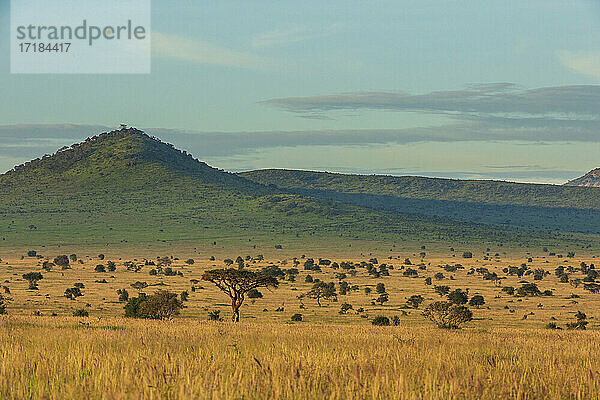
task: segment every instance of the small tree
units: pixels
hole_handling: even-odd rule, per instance
[[[53,263],[58,266],[62,267],[64,269],[69,267],[70,263],[69,258],[65,255],[59,255],[54,259]]]
[[[382,294],[386,292],[386,289],[384,283],[381,283],[381,282],[376,285],[376,291],[378,294]]]
[[[372,321],[372,325],[379,326],[388,326],[390,325],[390,321],[388,317],[379,315],[381,316],[379,316],[375,317]]]
[[[437,301],[426,307],[423,313],[424,316],[434,322],[438,327],[448,329],[457,329],[464,323],[472,320],[472,313],[466,306],[458,305],[445,301]]]
[[[326,283],[321,281],[314,284],[311,290],[297,297],[301,299],[305,297],[317,300],[318,307],[322,306],[320,300],[323,299],[331,301],[337,301],[337,295],[334,283]]]
[[[138,297],[130,298],[125,307],[125,316],[128,317],[154,319],[158,319],[160,320],[173,318],[174,316],[178,315],[183,306],[176,293],[161,290],[150,296],[141,293]]]
[[[469,305],[478,308],[486,303],[483,296],[479,295],[476,295],[472,297],[469,302]]]
[[[442,286],[435,285],[434,287],[434,291],[441,297],[446,295],[450,292],[450,288],[449,286],[441,285]]]
[[[270,288],[276,288],[279,284],[278,280],[274,277],[248,270],[228,268],[229,269],[217,269],[208,271],[203,274],[202,279],[210,282],[214,284],[222,291],[230,297],[232,306],[232,322],[239,322],[240,316],[240,309],[248,291],[261,287]]]
[[[118,289],[117,291],[118,297],[120,302],[127,302],[129,299],[129,295],[128,291],[124,288],[122,289]]]
[[[448,294],[448,300],[452,303],[458,305],[462,305],[467,303],[468,299],[468,295],[463,291],[459,289],[456,289]]]
[[[406,302],[409,307],[417,309],[424,301],[424,298],[420,295],[411,295]]]
[[[30,272],[23,275],[22,276],[29,284],[29,290],[38,290],[38,286],[37,285],[38,281],[43,279],[43,275],[41,273],[37,272]]]

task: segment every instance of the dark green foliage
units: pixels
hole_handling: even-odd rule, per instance
[[[30,257],[36,257],[37,255],[37,251],[33,250],[29,250],[27,253],[27,256]]]
[[[303,317],[302,314],[298,313],[291,315],[291,321],[295,322],[299,322],[303,321]]]
[[[472,252],[468,251],[464,252],[463,251],[462,257],[465,258],[472,258],[473,256]]]
[[[459,289],[455,289],[455,290],[449,293],[447,297],[449,301],[453,304],[460,305],[466,304],[468,300],[468,296],[467,293]]]
[[[385,284],[380,282],[376,286],[376,291],[378,294],[382,294],[386,292]]]
[[[464,323],[472,320],[472,312],[467,307],[443,301],[439,301],[431,304],[426,307],[423,313],[424,316],[434,322],[438,327],[448,329],[457,329]]]
[[[567,329],[585,330],[588,324],[587,318],[586,314],[580,311],[578,311],[575,315],[576,322],[567,323],[566,325]]]
[[[426,277],[425,280],[425,285],[432,285],[432,281],[431,277]]]
[[[193,265],[195,262],[193,258],[190,258],[186,260],[185,263],[189,265]]]
[[[409,307],[417,309],[424,301],[424,298],[420,295],[412,295],[407,299],[406,303]]]
[[[351,304],[347,303],[342,303],[340,307],[340,312],[341,314],[345,314],[348,311],[354,308],[353,307]]]
[[[300,300],[305,297],[317,300],[317,305],[321,306],[321,299],[332,301],[337,301],[337,295],[334,282],[327,283],[321,281],[314,284],[312,288],[307,292],[299,296]]]
[[[127,302],[129,299],[129,294],[127,290],[123,288],[124,289],[119,289],[117,290],[118,298],[120,302]]]
[[[69,258],[65,255],[59,255],[61,256],[57,256],[53,261],[54,264],[63,268],[65,268],[69,267],[70,263]]]
[[[116,264],[112,261],[108,261],[106,266],[106,270],[110,272],[114,272],[116,269]]]
[[[271,276],[244,269],[236,269],[231,268],[227,269],[217,269],[204,272],[202,279],[210,282],[230,297],[232,304],[232,320],[239,323],[240,315],[240,309],[246,295],[249,291],[260,287],[271,288],[277,288],[279,284],[278,280]]]
[[[445,285],[439,285],[441,286],[435,285],[434,287],[434,291],[441,297],[447,295],[450,291],[450,287]]]
[[[100,264],[99,264],[95,267],[94,271],[99,273],[103,273],[106,272],[106,269],[104,265]]]
[[[477,308],[485,304],[485,301],[483,296],[479,295],[474,295],[469,301],[469,306],[473,306]]]
[[[161,290],[152,295],[141,294],[137,297],[130,298],[125,306],[125,316],[127,317],[153,319],[169,319],[178,315],[183,305],[179,299],[177,294],[167,291],[163,291]]]
[[[78,297],[84,296],[83,295],[82,291],[81,293],[81,288],[77,287],[73,287],[65,290],[64,295],[67,298],[73,300]]]
[[[189,292],[187,291],[182,291],[180,294],[180,298],[182,303],[188,301],[189,297]]]
[[[42,274],[38,272],[30,272],[28,273],[22,275],[22,276],[29,284],[29,290],[37,290],[38,288],[37,284],[39,280],[41,280],[44,278]]]
[[[515,291],[514,287],[510,286],[506,286],[501,289],[502,291],[503,292],[509,295],[514,295]]]
[[[257,289],[251,289],[251,290],[247,292],[247,294],[248,298],[253,299],[262,298],[263,296],[263,294]]]
[[[87,310],[83,309],[79,309],[73,312],[73,314],[74,317],[87,317],[89,316],[89,312]]]
[[[516,291],[516,295],[519,296],[523,297],[528,296],[539,296],[543,294],[541,292],[535,283],[526,283],[519,287]]]
[[[390,325],[390,321],[388,317],[379,315],[381,316],[376,316],[371,322],[373,325],[378,326],[388,326]]]
[[[220,310],[211,310],[213,311],[209,311],[208,316],[210,321],[222,321],[222,319],[220,316]]]

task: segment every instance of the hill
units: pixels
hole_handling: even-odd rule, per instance
[[[579,178],[570,181],[565,184],[567,186],[571,186],[594,187],[600,187],[600,167],[589,172],[583,176]]]
[[[432,216],[446,217],[464,221],[479,222],[574,232],[600,233],[600,189],[538,184],[526,184],[498,181],[458,180],[407,176],[348,175],[331,173],[272,169],[246,172],[239,175],[254,181],[274,188],[325,199],[333,199],[373,209]]]
[[[372,209],[348,202],[290,192],[213,168],[172,146],[133,128],[108,132],[16,167],[0,177],[0,224],[2,228],[0,247],[44,245],[81,246],[131,246],[182,243],[204,245],[233,241],[250,245],[260,240],[272,244],[282,240],[315,242],[326,236],[340,240],[439,241],[528,241],[535,237],[553,241],[557,235],[523,230],[509,230],[480,224],[460,223],[447,219]]]

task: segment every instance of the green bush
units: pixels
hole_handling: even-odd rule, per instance
[[[142,293],[137,297],[130,298],[124,308],[126,317],[138,318],[155,319],[163,320],[172,318],[180,313],[180,311],[183,307],[182,303],[179,299],[177,294],[167,291],[161,290],[152,295],[147,295]]]
[[[297,322],[301,322],[303,321],[303,317],[302,314],[298,313],[297,313],[293,315],[292,314],[291,321]]]
[[[89,316],[89,312],[87,310],[83,309],[79,309],[73,312],[73,314],[74,317],[87,317]]]
[[[378,326],[388,326],[390,325],[390,321],[388,317],[379,315],[381,316],[379,316],[375,317],[371,322],[373,325]]]

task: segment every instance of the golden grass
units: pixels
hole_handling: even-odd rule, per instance
[[[296,282],[284,281],[278,289],[253,302],[248,299],[242,309],[242,323],[207,322],[207,312],[218,308],[226,321],[231,313],[227,297],[207,282],[199,282],[203,288],[192,292],[180,317],[164,322],[123,319],[123,303],[118,303],[116,289],[127,288],[133,297],[138,293],[128,285],[137,280],[164,286],[148,286],[146,294],[162,288],[173,291],[190,290],[190,279],[200,279],[204,270],[223,266],[222,261],[197,258],[192,266],[184,265],[185,253],[172,266],[185,276],[149,276],[149,265],[137,273],[127,271],[117,256],[103,260],[84,256],[84,264],[74,263],[73,269],[46,271],[37,291],[30,291],[21,274],[40,270],[41,259],[4,257],[0,271],[0,285],[9,287],[8,316],[0,316],[0,399],[261,399],[265,398],[314,399],[502,399],[600,399],[600,335],[597,313],[600,296],[558,281],[553,272],[558,265],[577,267],[581,261],[598,263],[594,256],[569,259],[537,255],[529,262],[527,253],[488,260],[427,256],[427,270],[419,270],[419,278],[404,277],[400,268],[404,255],[399,259],[381,261],[395,266],[388,277],[372,278],[363,267],[346,281],[361,288],[319,308],[313,300],[304,300],[304,309],[296,296],[312,286],[303,281],[307,273],[326,282],[336,281],[334,274],[343,271],[324,267],[322,272],[304,271],[302,265]],[[468,289],[470,295],[483,294],[486,306],[473,310],[475,319],[459,331],[439,330],[421,316],[421,310],[403,309],[407,296],[422,294],[426,305],[441,298],[423,280],[442,271],[447,278],[433,283]],[[508,276],[500,284],[518,287],[523,280],[537,283],[541,290],[552,289],[555,296],[518,298],[504,294],[492,282],[483,280],[480,274],[467,274],[470,268],[484,267],[504,277],[503,268],[525,262],[532,269],[543,268],[551,273],[538,282],[531,276]],[[564,327],[579,309],[589,315],[588,331],[561,331],[541,329],[550,320]],[[372,304],[376,291],[368,295],[363,290],[380,282],[384,282],[391,301],[382,306]],[[400,316],[400,326],[374,327],[369,322],[375,315]],[[62,294],[77,281],[85,284],[84,297],[69,301]],[[117,271],[109,273],[93,273],[95,265],[111,259],[117,262]],[[272,258],[250,266],[255,267],[276,264],[286,269],[293,266],[290,260]],[[437,265],[460,263],[466,268],[450,273]],[[89,318],[69,317],[79,307],[89,311]],[[343,315],[338,313],[342,302],[352,303],[354,309]],[[305,323],[289,323],[291,314],[302,313]],[[372,255],[351,258],[356,261],[366,260]],[[573,272],[571,278],[583,278],[580,272]],[[414,253],[405,255],[417,262]],[[39,310],[44,316],[31,316]]]
[[[87,319],[87,325],[80,325],[81,319],[66,317],[8,317],[0,318],[0,399],[138,399],[242,399],[284,398],[289,399],[501,399],[598,399],[600,391],[600,331],[557,331],[503,328],[449,331],[428,327],[376,327],[365,325],[327,325],[303,323],[295,324],[214,323],[183,320],[160,322],[126,320],[121,318]]]

